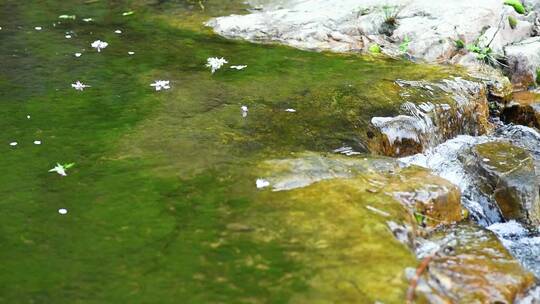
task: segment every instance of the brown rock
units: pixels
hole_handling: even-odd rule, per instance
[[[512,101],[504,105],[502,112],[502,118],[504,121],[536,128],[540,128],[540,94],[528,91],[515,92]]]
[[[522,296],[527,289],[535,285],[535,277],[530,273],[525,271],[503,246],[493,233],[480,227],[475,224],[466,222],[455,226],[449,230],[432,235],[430,241],[437,243],[440,247],[429,264],[429,268],[423,276],[423,284],[429,286],[430,291],[423,295],[433,303],[513,303],[517,297]]]
[[[461,207],[461,193],[459,188],[448,181],[442,178],[433,175],[427,170],[417,167],[410,167],[401,171],[397,177],[391,180],[387,186],[392,192],[393,197],[408,207],[416,217],[417,220],[428,226],[448,225],[462,220],[464,212]]]
[[[472,171],[479,176],[478,183],[482,191],[488,195],[492,195],[499,207],[502,214],[505,219],[516,219],[531,224],[540,224],[540,200],[539,196],[540,184],[536,177],[534,160],[530,153],[523,149],[505,142],[490,142],[478,145],[472,148],[471,155],[462,157],[467,169]]]

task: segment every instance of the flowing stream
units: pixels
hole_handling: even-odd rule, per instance
[[[246,12],[247,7],[239,0],[207,0],[201,8],[197,1],[58,1],[4,1],[0,4],[0,152],[2,208],[0,215],[0,303],[149,303],[156,299],[169,303],[260,303],[305,302],[318,297],[311,287],[334,268],[336,277],[347,275],[377,280],[377,276],[396,265],[380,265],[379,269],[357,269],[356,262],[369,247],[348,227],[354,227],[359,219],[339,213],[313,198],[308,205],[298,202],[327,193],[324,188],[305,194],[278,192],[257,188],[256,182],[266,161],[295,157],[304,153],[343,154],[351,158],[368,160],[370,166],[387,166],[386,162],[369,155],[368,130],[372,117],[395,116],[403,104],[445,101],[443,97],[403,89],[398,81],[436,81],[464,75],[460,69],[363,56],[307,52],[274,45],[259,45],[220,38],[202,24],[211,17]],[[465,189],[463,201],[478,222],[499,234],[504,243],[529,269],[540,275],[538,234],[514,222],[502,224],[489,199],[474,191],[453,155],[464,146],[491,139],[486,137],[459,136],[427,154],[402,159],[403,163],[424,165]],[[206,65],[208,57],[224,57],[229,63],[212,74]],[[48,171],[57,164],[74,163],[65,177]],[[170,80],[170,88],[157,91],[150,85],[157,80]],[[400,263],[416,263],[413,257],[394,251]],[[96,39],[109,43],[99,52],[90,46]],[[512,127],[492,136],[511,138]],[[81,91],[70,86],[78,81],[90,86]],[[233,69],[230,65],[248,65],[244,70]],[[527,134],[540,141],[537,133],[529,129]],[[343,293],[328,287],[327,294]],[[387,282],[379,282],[382,292]],[[395,246],[381,241],[381,246]]]

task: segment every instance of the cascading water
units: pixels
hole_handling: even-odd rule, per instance
[[[508,250],[521,261],[523,265],[537,276],[540,276],[540,233],[536,227],[528,227],[513,220],[505,221],[501,214],[496,202],[493,197],[482,192],[475,181],[480,177],[473,172],[467,170],[461,156],[465,154],[473,147],[480,144],[499,141],[508,142],[526,150],[533,155],[536,169],[540,163],[540,134],[532,128],[516,125],[499,125],[492,135],[475,137],[471,136],[461,135],[427,151],[421,154],[401,158],[400,162],[405,166],[417,165],[431,169],[436,174],[458,185],[462,191],[462,205],[468,209],[472,218],[481,225],[496,233]]]

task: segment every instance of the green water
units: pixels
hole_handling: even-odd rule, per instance
[[[54,0],[32,1],[4,0],[0,5],[0,165],[3,171],[0,180],[1,206],[0,229],[0,303],[284,303],[310,291],[308,282],[319,272],[307,259],[293,259],[288,251],[303,252],[308,248],[297,235],[293,246],[279,237],[255,238],[251,232],[235,232],[234,224],[251,223],[249,229],[274,235],[266,216],[278,220],[288,195],[256,190],[254,168],[264,160],[289,156],[302,151],[328,152],[347,144],[364,153],[366,125],[372,116],[394,114],[403,100],[393,80],[401,78],[411,80],[440,78],[451,72],[444,69],[379,58],[312,53],[283,47],[224,40],[200,24],[212,16],[246,12],[242,1],[206,0],[205,11],[184,1],[64,1]],[[205,65],[207,57],[224,57],[232,64],[247,64],[248,68],[239,72],[225,67],[212,75]],[[47,171],[57,163],[76,163],[65,178]],[[171,90],[156,92],[149,86],[156,79],[171,80]],[[110,45],[99,54],[89,44],[100,38]],[[77,80],[92,86],[81,93],[70,87]],[[329,258],[347,262],[346,257],[320,255],[317,265]],[[76,20],[57,19],[61,14],[76,15]],[[248,117],[242,117],[240,106],[249,106]],[[68,208],[68,215],[58,215],[58,208]],[[122,16],[122,12],[134,10],[134,15]],[[296,114],[283,111],[294,107]],[[42,140],[42,145],[34,145],[33,140]],[[81,21],[91,16],[95,22]]]

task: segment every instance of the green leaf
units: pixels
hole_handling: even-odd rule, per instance
[[[512,29],[515,29],[517,25],[517,21],[518,22],[516,18],[512,16],[508,16],[508,20],[509,24]]]
[[[377,44],[373,44],[368,48],[370,49],[368,49],[370,53],[376,54],[380,54],[381,52],[381,47]]]
[[[416,220],[419,225],[424,225],[425,223],[425,221],[426,217],[424,215],[417,212],[414,212],[414,215]]]
[[[505,4],[513,7],[516,12],[520,14],[525,14],[526,11],[525,8],[522,3],[518,0],[505,0],[504,3]]]
[[[74,166],[76,164],[74,163],[67,163],[69,164],[65,164],[63,165],[64,169],[68,169]]]
[[[408,36],[405,36],[405,37],[402,43],[400,44],[399,49],[400,51],[405,53],[405,51],[406,53],[409,47],[410,40]]]
[[[463,49],[465,46],[465,44],[463,40],[459,39],[455,41],[455,44],[458,49]]]

